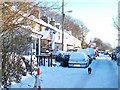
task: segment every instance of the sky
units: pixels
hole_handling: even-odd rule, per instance
[[[70,13],[66,13],[64,14],[70,15],[70,16],[83,22],[88,29],[90,30],[86,37],[88,44],[89,42],[89,41],[96,37],[101,39],[102,41],[106,43],[110,43],[113,48],[117,46],[118,45],[117,42],[118,37],[117,36],[117,31],[114,26],[113,23],[113,18],[116,19],[118,15],[118,4],[119,0],[64,0],[65,5],[64,8],[65,9],[64,12],[72,10],[72,12]],[[62,5],[62,0],[49,0],[49,1],[59,2],[60,5]],[[44,0],[47,2],[48,0]],[[59,12],[60,14],[60,11]]]
[[[87,68],[71,68],[58,66],[60,65],[56,63],[58,65],[55,67],[50,67],[44,66],[40,66],[40,78],[37,80],[40,80],[40,84],[39,85],[43,88],[116,88],[117,90],[118,86],[118,68],[116,62],[109,57],[104,55],[99,55],[101,56],[97,57],[97,60],[95,60],[91,63],[89,67],[93,68],[92,69],[92,73],[89,75],[88,76]],[[23,80],[19,83],[12,82],[11,88],[33,88],[35,83],[35,77],[34,75],[32,76],[28,74],[26,75],[28,76],[23,76],[22,79]],[[35,74],[37,73],[36,71]],[[47,61],[46,63],[47,64]]]
[[[99,38],[105,42],[110,43],[114,48],[117,44],[117,31],[113,25],[113,18],[116,18],[117,17],[118,7],[118,1],[120,0],[64,0],[65,4],[65,8],[64,6],[65,11],[73,10],[72,11],[72,13],[65,13],[67,14],[82,21],[90,31],[89,32],[87,36],[87,38],[86,36],[88,42],[95,37]]]

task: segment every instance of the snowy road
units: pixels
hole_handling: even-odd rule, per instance
[[[87,76],[83,79],[81,81],[83,80],[84,83],[79,85],[77,83],[76,87],[79,86],[77,87],[84,88],[117,88],[118,86],[118,77],[114,66],[113,65],[113,61],[105,60],[96,60],[98,61],[94,61],[91,66],[93,69],[93,70],[92,74]]]
[[[47,69],[43,67],[43,71],[41,75],[41,79],[44,81],[41,82],[41,86],[44,88],[118,88],[118,73],[116,67],[117,69],[117,67],[114,61],[110,60],[108,59],[110,58],[105,57],[103,58],[99,58],[101,59],[94,60],[90,66],[92,67],[93,71],[91,75],[88,75],[87,73],[87,69],[81,68],[65,68],[61,67],[55,68],[47,68]]]
[[[118,88],[118,68],[115,61],[111,60],[110,57],[103,55],[102,55],[95,60],[94,60],[90,66],[92,69],[93,70],[91,75],[88,75],[87,70],[87,68],[72,68],[64,67],[58,66],[60,67],[54,67],[40,66],[40,70],[41,72],[40,76],[41,82],[40,84],[42,88]],[[34,86],[34,84],[35,78],[30,76],[31,75],[28,75],[24,77],[23,78],[21,82],[22,83],[15,84],[17,83],[12,84],[11,88],[33,88]]]

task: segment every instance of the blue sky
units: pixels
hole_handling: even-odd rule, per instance
[[[88,42],[90,41],[88,40],[95,38],[93,37],[97,37],[99,38],[105,42],[110,43],[114,48],[117,44],[117,31],[113,25],[113,18],[116,18],[117,17],[118,9],[118,1],[120,0],[64,0],[65,4],[65,8],[64,6],[65,11],[73,10],[72,11],[72,13],[64,13],[67,14],[73,17],[74,18],[81,20],[86,26],[90,31],[87,36],[87,38],[86,36]],[[61,5],[62,1],[63,0],[52,0],[50,1],[55,1],[60,2]],[[44,0],[47,1],[49,0]]]
[[[87,36],[87,41],[90,41],[88,40],[95,38],[93,37],[97,37],[101,39],[105,42],[111,43],[110,44],[114,47],[116,44],[117,46],[117,31],[113,25],[113,18],[116,18],[117,17],[118,5],[118,1],[120,0],[64,0],[65,4],[65,11],[73,10],[72,11],[74,12],[70,13],[65,13],[67,14],[82,21],[87,27],[90,31]]]

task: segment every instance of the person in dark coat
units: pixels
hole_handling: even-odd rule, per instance
[[[88,74],[91,74],[92,70],[92,68],[90,66],[88,69]]]

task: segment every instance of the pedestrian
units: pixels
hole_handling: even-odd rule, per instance
[[[88,74],[91,74],[92,70],[92,68],[90,66],[88,69]]]

